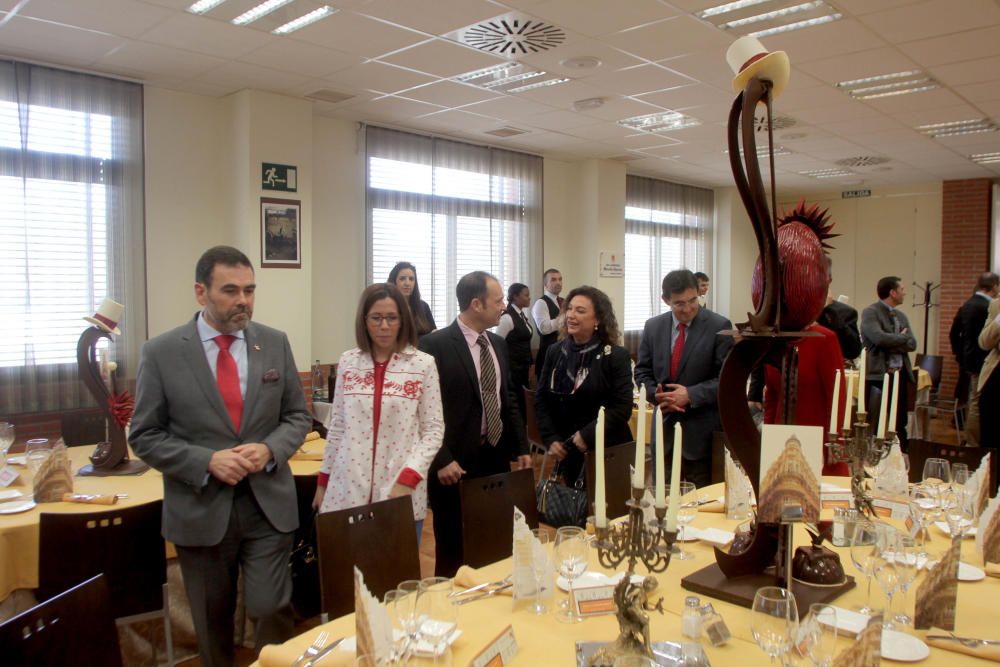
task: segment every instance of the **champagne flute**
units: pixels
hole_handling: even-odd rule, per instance
[[[913,626],[913,620],[905,611],[907,607],[906,601],[909,588],[915,580],[920,565],[919,554],[923,547],[917,547],[915,539],[909,535],[899,533],[894,561],[899,582],[899,590],[902,595],[904,611],[897,614],[894,619],[896,623],[906,626]]]
[[[457,624],[458,605],[453,604],[450,596],[453,591],[453,580],[443,577],[429,577],[420,581],[416,604],[420,638],[430,644],[434,664],[437,664],[439,654],[448,654],[448,640],[455,631]],[[445,661],[450,663],[450,654]]]
[[[751,629],[754,640],[770,658],[773,666],[778,655],[786,654],[793,645],[793,637],[797,636],[798,614],[794,595],[788,590],[783,588],[768,586],[757,590],[752,604]]]
[[[568,581],[568,590],[572,591],[573,581],[586,571],[589,546],[584,529],[572,526],[558,528],[556,537],[555,550],[559,574]],[[581,622],[582,618],[577,614],[572,603],[566,599],[557,616],[558,621],[566,623],[574,623]]]
[[[830,667],[836,653],[838,634],[836,608],[830,605],[822,603],[814,603],[810,605],[807,617],[800,625],[798,651],[807,656],[815,667]]]
[[[865,603],[859,610],[862,614],[871,614],[871,582],[875,571],[876,561],[876,554],[877,530],[876,526],[872,521],[865,519],[860,519],[856,522],[850,543],[850,552],[852,562],[859,572],[866,577],[867,583]]]
[[[532,570],[535,586],[535,599],[530,611],[536,614],[545,614],[548,608],[542,601],[542,592],[546,588],[545,584],[552,585],[550,574],[548,583],[544,578],[549,571],[549,558],[547,545],[549,544],[550,535],[547,529],[531,529],[532,535],[536,541],[532,546]]]
[[[680,546],[686,538],[687,526],[693,522],[697,515],[698,509],[698,499],[696,495],[696,488],[693,483],[684,481],[679,483],[679,500],[680,504],[677,515],[677,520],[680,525],[680,530],[678,536],[678,552],[671,557],[681,560],[695,559],[695,555],[691,552],[685,550]],[[669,484],[666,492],[669,498]]]

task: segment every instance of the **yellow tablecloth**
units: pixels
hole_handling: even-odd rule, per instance
[[[110,506],[60,502],[39,505],[27,512],[0,516],[0,601],[16,589],[33,589],[38,587],[39,537],[39,516],[41,512],[80,513],[111,510],[160,500],[163,496],[162,474],[152,468],[139,476],[81,477],[76,475],[77,471],[89,462],[88,456],[94,451],[94,446],[69,447],[73,473],[74,492],[89,494],[127,494],[129,498],[119,500],[116,505]],[[8,488],[19,490],[30,498],[32,492],[31,473],[26,466],[14,466],[21,476]],[[301,475],[315,474],[319,465],[319,461],[293,460],[290,465],[294,474]],[[314,450],[317,443],[321,446],[324,440],[310,442]],[[173,550],[168,546],[168,554]]]
[[[576,640],[613,640],[619,631],[614,616],[590,618],[577,625],[560,624],[550,615],[537,616],[522,608],[512,611],[512,599],[499,596],[461,606],[458,621],[463,634],[454,644],[454,665],[465,665],[508,624],[512,624],[519,647],[517,665],[573,665]],[[695,560],[673,561],[667,571],[658,575],[660,586],[657,592],[664,597],[665,615],[652,613],[651,630],[654,641],[681,641],[680,614],[687,591],[680,587],[680,578],[715,561],[710,546],[700,543],[686,543],[683,547],[696,555]],[[959,584],[957,634],[985,638],[1000,638],[996,625],[995,597],[1000,593],[1000,580],[990,578],[981,582]],[[750,611],[718,600],[711,600],[716,609],[722,614],[734,637],[726,646],[714,648],[701,640],[713,667],[766,664],[766,657],[753,641],[750,629]],[[299,655],[322,629],[328,631],[331,639],[355,634],[354,616],[346,615],[287,641],[288,652]],[[836,606],[856,609],[864,599],[865,584],[852,565],[848,549],[837,549],[847,572],[860,580],[858,586],[835,601]],[[923,664],[956,667],[990,664],[978,659],[932,647],[930,658]],[[732,529],[735,525],[721,514],[699,513],[693,526]],[[507,559],[482,569],[482,575],[496,581],[511,571],[511,560]],[[323,663],[324,667],[353,664],[353,654],[336,650]],[[933,540],[929,547],[932,554],[939,554],[946,547],[946,538],[932,527]],[[980,565],[971,540],[966,540],[963,549],[964,561]],[[884,605],[884,596],[873,582],[872,600],[876,608]],[[906,602],[912,616],[913,592],[922,579],[923,573],[911,587]],[[722,495],[722,484],[704,490],[708,497]],[[595,552],[591,552],[590,569],[600,571]],[[851,640],[843,638],[840,649],[848,647]],[[796,544],[806,543],[804,533]],[[829,478],[838,481],[842,485],[845,478]],[[565,595],[557,592],[557,602]]]

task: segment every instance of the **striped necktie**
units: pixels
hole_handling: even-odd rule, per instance
[[[497,396],[497,379],[492,356],[489,350],[489,343],[485,334],[480,334],[477,341],[480,348],[480,385],[482,401],[485,413],[487,428],[487,440],[491,446],[496,446],[499,442],[503,427],[500,415],[500,408]]]

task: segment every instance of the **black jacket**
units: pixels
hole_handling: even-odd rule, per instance
[[[988,352],[981,349],[978,343],[978,337],[984,326],[987,318],[990,302],[980,294],[975,294],[960,307],[953,320],[949,336],[952,351],[962,371],[974,374],[979,374]]]
[[[844,359],[855,359],[860,356],[863,348],[858,327],[858,314],[857,310],[846,304],[837,301],[833,301],[823,309],[817,323],[833,331],[837,336]]]

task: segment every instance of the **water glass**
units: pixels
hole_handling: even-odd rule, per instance
[[[680,560],[689,560],[695,557],[693,553],[685,551],[681,546],[684,539],[684,532],[687,525],[693,522],[697,515],[697,499],[695,495],[695,485],[690,482],[680,482],[678,496],[680,505],[677,512],[678,532],[678,539],[674,545],[675,551],[672,552],[672,558]],[[669,498],[671,486],[667,485],[665,492]]]
[[[52,453],[51,445],[48,439],[42,438],[37,439],[31,439],[26,442],[25,451],[25,455],[27,467],[31,470],[32,474],[36,475],[44,462]]]
[[[894,619],[896,623],[906,626],[913,626],[913,620],[905,611],[907,607],[906,600],[909,588],[915,580],[920,564],[920,552],[923,550],[922,546],[918,547],[914,538],[901,532],[898,536],[894,561],[899,582],[899,590],[902,594],[904,611],[896,614]]]
[[[871,582],[875,571],[877,542],[877,527],[871,520],[861,519],[856,522],[850,545],[850,551],[852,563],[867,580],[867,585],[865,603],[859,610],[862,614],[869,614],[873,611],[870,605],[871,599]]]
[[[809,658],[815,667],[827,667],[831,665],[837,651],[837,638],[838,634],[836,608],[830,605],[822,603],[814,603],[809,606],[808,616],[800,623],[798,650],[800,654]]]
[[[391,610],[396,622],[401,629],[404,635],[400,649],[403,664],[407,663],[416,641],[417,635],[417,620],[416,601],[418,596],[420,584],[420,580],[405,580],[396,587]]]
[[[589,552],[590,548],[585,531],[578,527],[567,526],[557,529],[555,548],[555,556],[559,574],[568,581],[568,588],[572,591],[573,581],[586,571]],[[566,623],[574,623],[581,622],[582,618],[576,613],[574,606],[567,599],[557,615],[557,620]]]
[[[421,580],[416,602],[416,613],[420,639],[430,644],[435,665],[440,654],[449,654],[445,657],[450,657],[448,650],[448,641],[457,627],[458,606],[454,604],[450,596],[453,591],[453,583],[451,579],[440,577],[431,577]]]
[[[792,646],[794,637],[798,636],[798,613],[794,594],[784,588],[770,586],[757,589],[752,605],[751,630],[754,640],[770,658],[773,666],[777,656],[788,653]]]

